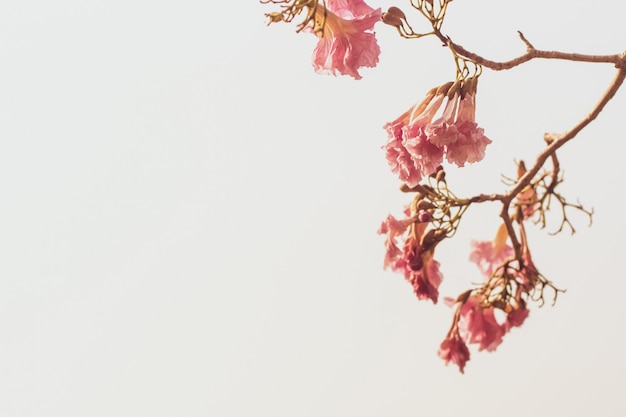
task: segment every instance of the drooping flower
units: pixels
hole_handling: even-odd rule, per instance
[[[440,165],[443,159],[443,150],[428,142],[424,129],[430,122],[438,110],[444,98],[444,93],[440,92],[441,87],[430,90],[423,101],[411,107],[398,118],[384,126],[387,132],[389,139],[387,143],[383,148],[386,153],[386,157],[393,172],[398,175],[399,179],[410,187],[414,187],[421,181],[422,177],[434,173]]]
[[[460,312],[459,326],[461,334],[468,343],[478,344],[478,350],[494,351],[501,343],[503,337],[508,330],[505,326],[497,322],[494,313],[495,309],[493,306],[485,307],[481,305],[482,298],[477,295],[471,295],[461,307]]]
[[[362,0],[326,0],[327,7],[318,4],[315,13],[316,27],[314,31],[320,39],[313,53],[313,65],[316,72],[323,73],[349,75],[356,79],[361,79],[358,69],[362,67],[374,67],[378,63],[380,52],[373,30],[375,23],[381,20],[381,10],[371,8]]]
[[[410,217],[403,220],[399,220],[390,215],[381,225],[377,233],[388,235],[385,242],[386,250],[384,262],[384,267],[403,274],[405,279],[410,283],[418,299],[430,299],[433,303],[437,303],[439,294],[438,289],[443,279],[442,275],[439,269],[439,264],[434,258],[434,250],[436,246],[445,236],[445,232],[434,230],[425,231],[431,219],[430,214],[426,211],[411,210]],[[398,238],[403,238],[401,250],[398,244]]]
[[[416,186],[424,176],[433,174],[441,164],[445,155],[447,161],[461,167],[468,163],[478,162],[484,158],[486,146],[492,141],[484,135],[484,130],[475,123],[475,107],[476,77],[450,82],[429,91],[423,102],[415,105],[395,120],[383,126],[388,132],[389,141],[384,147],[387,159],[393,172],[410,187]],[[442,113],[435,119],[446,97],[447,101]]]
[[[503,265],[506,260],[512,257],[513,253],[513,248],[505,243],[508,237],[505,225],[502,223],[493,241],[471,241],[472,249],[470,256],[470,260],[476,263],[485,277],[489,278],[497,268]]]
[[[388,215],[387,219],[382,223],[378,231],[378,234],[386,234],[387,236],[385,242],[386,252],[384,260],[384,270],[390,267],[395,268],[402,255],[402,252],[397,244],[397,238],[405,233],[410,224],[415,220],[409,219],[398,220],[393,215]]]
[[[520,327],[524,322],[529,315],[529,311],[524,300],[520,299],[518,302],[518,306],[507,314],[507,317],[504,326],[507,332],[511,330],[514,327]]]
[[[476,84],[474,77],[464,85],[461,93],[462,97],[459,102],[455,124],[457,130],[456,141],[446,145],[446,158],[448,162],[453,163],[460,167],[464,166],[466,162],[472,163],[480,161],[484,158],[486,146],[492,142],[491,140],[484,135],[484,130],[477,125],[475,121],[475,106]]]
[[[458,90],[458,82],[453,85],[448,93],[448,101],[441,116],[428,125],[425,129],[426,136],[431,143],[442,148],[447,145],[453,144],[457,141],[458,133],[458,129],[455,123],[457,108],[460,97],[460,93]]]
[[[416,186],[422,179],[421,167],[416,164],[402,142],[402,133],[404,125],[402,121],[395,121],[385,125],[388,134],[389,140],[383,147],[388,162],[393,173],[395,173],[403,183],[405,183],[410,187]]]
[[[433,253],[430,250],[421,257],[422,266],[419,270],[409,269],[405,269],[405,276],[409,282],[413,287],[414,292],[419,300],[429,299],[435,304],[437,303],[439,294],[438,290],[443,278],[443,276],[439,270],[440,264],[433,257]]]
[[[438,352],[439,357],[443,359],[447,365],[451,362],[457,365],[461,373],[464,373],[464,369],[465,365],[470,358],[470,353],[467,346],[458,333],[458,329],[455,329],[450,332],[440,345]]]

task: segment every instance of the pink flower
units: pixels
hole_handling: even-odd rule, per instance
[[[402,182],[406,183],[410,187],[416,186],[421,180],[422,176],[420,167],[414,162],[407,150],[402,143],[402,132],[404,125],[399,122],[394,122],[384,125],[389,137],[389,141],[383,148],[385,151],[387,160],[391,168],[392,172],[396,174]]]
[[[316,23],[324,22],[323,31],[317,32],[320,39],[313,53],[313,65],[316,72],[324,73],[349,75],[356,79],[361,79],[358,69],[362,67],[374,67],[378,62],[380,49],[376,41],[375,35],[372,30],[376,22],[381,21],[381,9],[374,10],[361,0],[327,0],[327,6],[326,10],[319,4],[316,10]]]
[[[430,142],[439,147],[443,147],[454,143],[457,141],[458,129],[455,122],[457,107],[459,100],[459,94],[457,91],[448,101],[441,116],[426,127],[425,132]]]
[[[387,123],[384,127],[387,131],[389,139],[388,143],[384,146],[388,162],[393,172],[410,187],[418,185],[422,177],[434,173],[440,165],[443,159],[443,150],[428,142],[424,129],[429,124],[441,105],[444,98],[444,94],[438,94],[436,88],[430,91],[422,102],[413,106],[394,121]]]
[[[498,250],[491,241],[471,241],[472,250],[470,256],[470,260],[476,263],[483,274],[488,278],[490,277],[497,268],[503,265],[505,261],[513,255],[513,248],[508,245],[504,245]]]
[[[391,215],[388,215],[387,219],[382,223],[378,231],[378,234],[386,234],[387,236],[385,243],[386,248],[386,252],[384,260],[384,269],[395,266],[402,256],[402,252],[397,245],[397,238],[405,233],[408,227],[414,220],[410,219],[399,220]]]
[[[526,307],[522,299],[521,305],[517,308],[508,313],[507,318],[504,324],[504,326],[507,332],[514,327],[520,327],[528,316],[529,315],[529,311]]]
[[[461,338],[458,331],[452,331],[441,344],[438,353],[439,357],[443,359],[447,365],[451,362],[457,365],[461,373],[464,373],[464,369],[465,365],[470,358],[470,353],[468,347]]]
[[[431,90],[422,102],[414,106],[395,120],[383,126],[388,132],[389,141],[384,147],[387,159],[393,172],[410,187],[416,186],[424,176],[433,174],[441,164],[445,155],[447,161],[461,166],[482,160],[485,154],[485,148],[492,141],[485,136],[482,129],[475,122],[475,106],[476,78],[471,78],[463,81],[450,82]],[[441,107],[447,96],[447,102],[439,118],[434,119]]]
[[[505,243],[508,238],[508,234],[505,226],[503,223],[499,228],[497,233],[493,241],[471,241],[472,250],[470,254],[470,260],[476,263],[481,271],[487,278],[491,277],[494,271],[506,261],[513,256],[513,248]]]
[[[492,142],[491,140],[484,135],[484,130],[475,123],[475,91],[469,91],[459,102],[458,112],[455,124],[457,128],[457,140],[446,145],[446,158],[448,162],[454,163],[460,167],[464,166],[466,162],[472,163],[480,161],[484,158],[486,146]]]
[[[422,176],[426,176],[435,173],[443,161],[443,149],[432,144],[428,140],[423,128],[424,126],[418,123],[412,123],[404,128],[403,144],[405,148],[415,164],[419,169]]]
[[[438,300],[438,289],[444,277],[439,270],[439,263],[433,259],[434,250],[438,242],[445,237],[445,234],[437,234],[432,231],[425,233],[431,218],[425,211],[414,212],[408,219],[399,220],[389,215],[379,228],[378,233],[387,235],[385,243],[386,251],[384,262],[384,269],[390,268],[394,271],[403,273],[404,277],[411,285],[418,299],[429,299],[436,304]],[[401,250],[398,245],[399,237],[404,237]]]
[[[408,268],[405,271],[405,277],[411,284],[413,286],[414,292],[419,300],[429,299],[435,304],[438,302],[438,289],[443,279],[443,276],[439,269],[440,263],[433,259],[432,254],[428,254],[421,259],[422,265],[421,269],[415,270]]]
[[[479,345],[479,351],[485,350],[490,351],[494,351],[500,344],[507,330],[505,326],[497,323],[494,314],[494,307],[487,307],[483,308],[480,304],[482,299],[476,295],[471,295],[468,299],[462,306],[460,312],[459,328],[465,339],[469,343],[475,343]]]

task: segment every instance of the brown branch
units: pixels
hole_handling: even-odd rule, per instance
[[[623,64],[624,54],[600,55],[593,55],[574,53],[568,53],[556,51],[546,51],[536,49],[524,36],[522,32],[518,31],[519,37],[523,41],[527,48],[526,53],[516,58],[507,61],[499,62],[486,59],[481,56],[466,49],[462,46],[454,42],[447,36],[443,35],[439,30],[434,33],[443,43],[453,49],[457,54],[473,61],[487,68],[498,71],[510,69],[524,63],[536,58],[565,60],[577,62],[606,63],[612,63],[618,66]]]
[[[613,97],[624,81],[626,77],[626,52],[619,55],[621,60],[615,65],[619,68],[615,77],[599,101],[592,110],[592,111],[568,131],[560,135],[552,135],[553,141],[539,154],[535,163],[518,181],[516,185],[506,194],[506,200],[510,201],[521,192],[523,188],[527,186],[543,166],[548,158],[558,150],[559,148],[572,139],[584,128],[595,119],[605,106]]]

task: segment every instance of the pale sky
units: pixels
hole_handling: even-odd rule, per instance
[[[398,216],[409,197],[402,194],[380,148],[387,140],[382,126],[422,98],[426,91],[455,77],[449,53],[434,39],[402,40],[391,27],[376,25],[381,52],[379,67],[362,71],[363,80],[314,74],[310,60],[316,37],[285,24],[266,27],[263,14],[277,9],[254,2],[109,0],[23,0],[0,3],[0,305],[0,415],[10,417],[209,416],[318,417],[509,416],[546,415],[618,417],[626,414],[626,366],[623,192],[625,175],[623,125],[626,90],[620,91],[594,123],[559,153],[566,180],[561,192],[595,210],[594,225],[588,229],[585,216],[571,213],[578,233],[550,236],[547,230],[529,229],[535,265],[558,286],[567,289],[555,307],[532,308],[524,327],[512,331],[494,354],[474,350],[464,376],[436,356],[451,319],[450,308],[417,300],[402,276],[382,270],[383,238],[375,233],[388,212]],[[449,184],[458,196],[504,191],[499,175],[515,175],[515,160],[532,161],[543,145],[543,132],[562,132],[587,114],[616,71],[610,65],[536,61],[504,73],[484,72],[477,95],[477,121],[493,141],[482,163],[448,172]],[[508,59],[524,52],[518,29],[538,48],[604,54],[626,50],[623,2],[454,0],[443,30],[460,44],[491,59]],[[469,209],[455,238],[439,244],[436,255],[444,277],[440,295],[452,297],[481,279],[479,269],[468,261],[470,241],[492,239],[499,224],[496,205],[480,205]],[[373,7],[399,6],[417,23],[407,2],[371,1]]]

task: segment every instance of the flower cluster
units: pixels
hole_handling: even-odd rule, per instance
[[[454,197],[447,189],[445,179],[445,173],[440,166],[429,178],[435,185],[420,185],[415,189],[405,189],[416,193],[409,207],[405,209],[405,219],[397,219],[391,214],[383,221],[377,233],[386,235],[385,245],[386,251],[384,262],[384,268],[403,274],[406,280],[411,284],[418,299],[430,299],[433,303],[437,303],[439,295],[439,287],[442,281],[443,277],[439,269],[440,264],[434,258],[434,252],[437,245],[444,239],[454,233],[459,219],[466,206],[454,207]]]
[[[349,75],[356,79],[361,79],[358,69],[362,67],[375,67],[378,63],[380,52],[373,30],[374,25],[382,19],[381,9],[373,9],[362,0],[327,0],[322,4],[317,0],[266,0],[273,3],[283,4],[283,11],[268,13],[269,23],[285,21],[289,22],[296,16],[304,12],[306,15],[298,30],[307,27],[320,38],[313,54],[313,66],[316,72],[321,73]]]
[[[378,234],[386,234],[386,253],[384,261],[384,269],[390,268],[395,272],[400,272],[411,285],[418,299],[430,299],[433,303],[437,303],[439,294],[438,289],[443,277],[439,269],[439,263],[434,258],[435,247],[445,236],[445,232],[439,229],[433,229],[426,231],[431,215],[429,211],[414,207],[409,210],[405,219],[399,220],[389,215],[378,230]],[[402,237],[403,241],[400,248],[397,241],[398,237]]]
[[[484,130],[475,123],[475,101],[477,77],[472,77],[467,79],[450,82],[429,91],[423,101],[413,106],[399,117],[385,125],[389,140],[383,147],[388,162],[393,172],[410,187],[416,186],[424,176],[434,173],[445,157],[447,161],[461,167],[468,163],[478,162],[484,158],[486,146],[492,141],[484,135]],[[439,117],[435,118],[446,100],[447,101]]]
[[[448,300],[456,307],[452,325],[440,347],[438,354],[447,364],[451,362],[457,365],[462,373],[470,356],[467,344],[477,344],[478,350],[494,351],[501,343],[505,334],[515,327],[521,326],[529,314],[527,307],[527,300],[538,296],[543,299],[543,288],[551,285],[544,277],[539,274],[531,258],[525,234],[523,223],[520,223],[520,233],[522,237],[521,257],[517,258],[512,247],[505,244],[508,237],[505,226],[501,226],[494,240],[490,242],[472,242],[473,250],[469,258],[478,265],[486,280],[482,287],[464,292],[455,300]],[[499,320],[496,313],[500,316]]]

